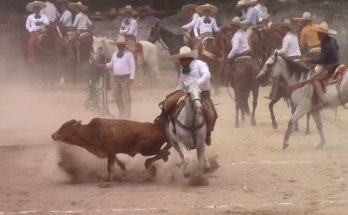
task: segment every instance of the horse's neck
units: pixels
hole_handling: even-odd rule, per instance
[[[281,75],[285,81],[286,81],[289,86],[293,85],[299,82],[300,82],[301,79],[298,79],[295,74],[295,73],[290,71],[284,59],[280,58],[278,58],[279,64],[281,64]]]
[[[169,47],[173,46],[173,44],[180,42],[184,43],[184,41],[182,35],[179,35],[175,34],[164,28],[161,27],[159,28],[160,36],[159,40],[160,39]]]
[[[201,122],[200,118],[202,118],[202,115],[198,113],[197,112],[195,117],[194,114],[196,113],[194,113],[192,105],[194,105],[188,100],[190,99],[186,99],[185,105],[183,109],[181,111],[178,117],[178,120],[183,124],[188,127],[192,126],[193,125],[198,125],[200,121]],[[194,119],[195,121],[195,122],[193,121]]]

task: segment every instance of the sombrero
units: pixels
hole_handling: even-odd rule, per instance
[[[205,5],[201,5],[197,7],[196,8],[196,12],[200,14],[203,14],[203,11],[208,10],[212,13],[210,14],[213,14],[217,12],[218,10],[218,8],[212,5],[208,4],[203,4]]]
[[[89,8],[87,6],[80,2],[76,2],[78,3],[69,3],[68,6],[71,10],[78,11],[78,12],[81,11],[85,11]]]
[[[174,55],[170,56],[169,60],[174,61],[178,61],[182,58],[192,58],[196,59],[198,56],[198,49],[192,50],[188,46],[184,46],[180,48],[179,53]]]
[[[112,42],[109,43],[113,45],[126,44],[126,40],[124,36],[121,35],[117,37],[116,41]]]
[[[188,5],[184,5],[181,9],[181,12],[184,14],[188,12],[190,10],[194,10],[199,6],[195,4],[186,4]]]
[[[312,14],[309,12],[304,12],[302,16],[303,17],[296,17],[293,19],[297,20],[301,20],[310,21],[312,20]]]
[[[243,26],[241,22],[240,17],[237,16],[233,18],[229,23],[229,25],[232,25],[242,27]]]
[[[46,4],[44,2],[38,1],[33,1],[35,2],[31,2],[26,5],[26,9],[31,12],[33,12],[33,11],[35,7],[39,7],[40,9],[41,10],[46,7]]]
[[[323,23],[319,23],[321,24],[315,28],[311,29],[314,31],[328,34],[335,35],[337,34],[337,31],[332,29],[329,29],[329,27],[327,23],[325,22],[321,22]]]
[[[131,5],[128,5],[124,6],[125,7],[119,9],[119,13],[123,15],[128,12],[132,13],[133,15],[137,14],[137,10],[136,12]]]
[[[256,0],[239,0],[237,3],[236,7],[249,6],[255,5],[259,2]]]

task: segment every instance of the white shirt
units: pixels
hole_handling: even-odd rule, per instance
[[[229,60],[230,59],[232,58],[237,54],[239,54],[246,51],[250,50],[250,49],[247,38],[247,34],[243,29],[239,29],[233,36],[231,41],[232,47],[232,49],[228,55]]]
[[[246,16],[244,20],[240,22],[243,24],[246,25],[256,25],[258,21],[258,12],[254,7],[250,6],[247,10]]]
[[[220,30],[221,29],[217,26],[215,18],[211,17],[207,17],[210,19],[210,23],[204,23],[205,16],[202,16],[198,18],[196,23],[194,27],[194,34],[196,38],[200,36],[198,35],[208,32],[212,33],[215,32],[219,32]]]
[[[130,51],[126,50],[124,51],[124,55],[120,58],[117,57],[118,52],[114,52],[111,59],[109,63],[106,64],[107,68],[111,69],[113,70],[113,74],[114,76],[125,75],[130,75],[130,79],[132,79],[133,81],[135,74],[135,63],[133,54]]]
[[[194,59],[189,66],[191,71],[187,74],[184,74],[182,72],[177,83],[176,91],[177,90],[184,90],[185,88],[184,84],[186,80],[192,79],[197,80],[198,85],[202,91],[209,91],[211,87],[210,80],[211,76],[208,65],[204,62],[200,60]]]
[[[63,26],[67,27],[71,27],[72,25],[72,14],[69,10],[65,10],[61,16],[60,18],[60,22],[64,25]]]
[[[89,26],[93,25],[92,24],[88,17],[86,16],[88,15],[86,15],[81,12],[80,12],[76,15],[73,25],[73,27],[75,27],[79,30],[87,30]]]
[[[40,11],[40,13],[46,15],[46,16],[50,22],[54,22],[59,16],[59,14],[55,6],[55,5],[48,1],[45,2],[46,6],[46,7]]]
[[[132,18],[128,18],[123,19],[119,32],[121,34],[128,36],[135,36],[136,38],[137,34],[137,22],[134,18],[130,17]],[[128,19],[129,23],[128,25],[124,22]]]
[[[182,27],[182,28],[187,29],[193,29],[195,25],[195,24],[200,16],[199,17],[198,13],[194,13],[191,18],[192,20],[187,24],[183,26]]]
[[[282,41],[282,47],[279,51],[278,49],[278,54],[283,56],[286,57],[301,56],[301,53],[297,36],[294,34],[290,32],[288,32],[285,36]]]
[[[40,18],[35,18],[35,12],[27,17],[26,24],[26,29],[30,32],[34,32],[44,30],[49,24],[49,22],[46,16],[44,15],[40,15]],[[42,22],[43,23],[42,25],[38,24],[38,22]]]
[[[270,14],[269,16],[267,7],[260,4],[258,4],[254,7],[258,12],[258,21],[260,22],[266,19],[270,18]]]

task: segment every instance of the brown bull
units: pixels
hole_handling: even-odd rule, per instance
[[[125,171],[125,166],[123,162],[119,160],[116,156],[117,153],[123,153],[133,157],[139,153],[144,156],[155,156],[146,160],[145,167],[148,169],[154,161],[161,159],[167,162],[171,145],[167,143],[163,150],[162,147],[167,141],[164,122],[159,116],[154,123],[144,123],[126,120],[118,120],[95,118],[85,125],[81,124],[81,121],[71,120],[65,123],[52,135],[52,140],[61,141],[68,144],[80,146],[96,156],[100,158],[107,158],[108,162],[107,166],[109,175],[109,181],[111,178],[111,172],[115,162]]]

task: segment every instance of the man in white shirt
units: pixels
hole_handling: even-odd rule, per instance
[[[267,0],[258,0],[258,4],[254,7],[258,12],[258,22],[263,23],[267,22],[268,19],[269,21],[270,16],[268,12],[268,10],[266,6]]]
[[[77,30],[76,31],[74,35],[71,39],[68,40],[68,43],[72,43],[77,40],[81,33],[88,32],[88,28],[92,25],[92,23],[86,14],[84,14],[84,10],[85,12],[88,8],[88,7],[80,2],[76,2],[78,3],[69,3],[68,6],[71,10],[75,11],[77,14],[74,21],[72,27]],[[93,39],[92,37],[91,35],[91,39]]]
[[[297,34],[293,31],[295,31],[295,26],[292,25],[289,19],[285,19],[282,23],[274,24],[274,29],[279,31],[283,37],[282,41],[282,45],[281,49],[278,50],[278,54],[283,57],[292,60],[296,62],[301,62],[302,58],[298,39]],[[273,81],[273,83],[270,95],[270,99],[274,99],[277,95],[279,87],[280,82],[279,78],[278,78]]]
[[[60,22],[64,27],[66,31],[71,29],[72,25],[73,25],[72,18],[72,14],[68,8],[68,0],[61,0],[56,2],[59,6],[59,10],[60,8],[61,15],[59,20]]]
[[[211,133],[214,129],[215,123],[218,117],[213,103],[211,99],[210,92],[211,85],[210,80],[211,76],[208,65],[204,62],[195,58],[199,57],[198,56],[198,49],[192,51],[189,47],[185,46],[180,49],[179,54],[174,55],[170,57],[171,60],[180,63],[182,67],[182,72],[177,82],[176,91],[167,96],[166,100],[163,103],[163,111],[166,116],[169,116],[176,106],[178,101],[185,93],[185,88],[184,84],[186,80],[192,79],[197,80],[197,83],[202,92],[201,92],[203,111],[204,116],[207,126],[207,134],[206,141],[207,145],[211,145]]]
[[[200,16],[199,15],[195,10],[196,9],[198,5],[194,4],[190,4],[183,6],[181,9],[182,14],[190,19],[189,23],[186,24],[182,26],[182,30],[185,41],[190,41],[192,36],[193,37],[194,37],[193,32],[194,31],[192,31],[196,23]]]
[[[199,40],[194,46],[194,48],[199,48],[200,45],[202,40],[207,37],[213,37],[213,33],[218,31],[219,33],[220,29],[217,25],[216,20],[211,16],[214,14],[218,11],[217,7],[214,6],[209,4],[205,4],[197,7],[196,10],[197,13],[202,14],[202,16],[198,18],[195,24],[194,29],[194,33],[195,37]]]
[[[49,1],[47,1],[45,2],[46,6],[45,8],[41,10],[41,14],[47,15],[46,16],[50,22],[51,23],[55,22],[59,16],[59,14],[57,10],[57,9],[54,4]]]
[[[34,12],[30,15],[29,15],[26,21],[26,28],[30,34],[27,42],[28,44],[28,62],[31,62],[35,60],[35,47],[39,41],[39,34],[44,31],[49,24],[49,21],[45,15],[41,15],[39,11],[46,7],[45,3],[39,1],[35,1],[28,4],[27,3],[26,9],[31,12]]]
[[[135,75],[135,63],[133,54],[126,48],[126,40],[123,36],[119,36],[114,44],[117,46],[118,51],[114,52],[110,61],[110,62],[105,65],[106,68],[112,69],[113,75],[113,93],[116,104],[118,108],[120,118],[131,118],[131,100],[130,85],[133,83]]]
[[[126,38],[127,44],[128,49],[133,53],[135,53],[136,47],[136,40],[138,28],[137,24],[137,20],[132,17],[136,14],[136,12],[132,7],[131,5],[126,5],[125,7],[120,9],[119,12],[121,14],[125,16],[125,17],[122,21],[119,31],[119,34],[123,35]]]
[[[239,17],[234,17],[230,23],[230,27],[233,34],[232,41],[231,39],[232,48],[229,54],[228,55],[228,60],[229,58],[232,62],[239,57],[244,56],[251,56],[251,52],[247,39],[247,34],[243,28]]]

